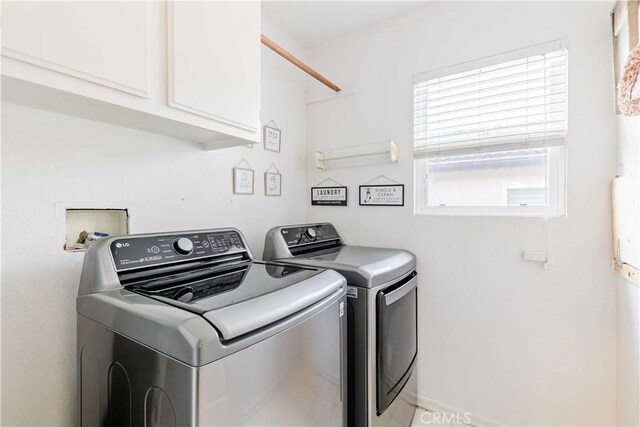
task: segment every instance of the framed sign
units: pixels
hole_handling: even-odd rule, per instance
[[[264,176],[265,178],[265,196],[281,196],[281,174],[276,172],[265,172]]]
[[[280,152],[281,148],[281,131],[273,121],[271,121],[273,127],[268,124],[263,127],[263,131],[264,149],[269,151]]]
[[[359,206],[404,206],[404,184],[384,184],[380,185],[359,185]]]
[[[254,170],[250,168],[234,167],[233,170],[233,190],[234,194],[243,195],[254,195]]]
[[[333,187],[311,187],[311,206],[347,206],[347,186],[337,186]]]

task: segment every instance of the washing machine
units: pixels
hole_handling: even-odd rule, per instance
[[[135,235],[105,238],[94,243],[85,255],[77,300],[77,341],[80,424],[86,426],[155,426],[344,425],[345,419],[346,381],[346,321],[345,308],[346,280],[336,272],[320,268],[256,262],[243,235],[237,229],[213,229],[196,231]]]
[[[276,227],[267,232],[263,260],[317,268],[334,269],[347,279],[348,396],[347,401],[349,426],[410,426],[416,406],[417,311],[417,278],[415,257],[411,252],[400,249],[391,249],[346,245],[331,223],[312,224]]]

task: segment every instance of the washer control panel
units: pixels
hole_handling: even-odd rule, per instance
[[[334,227],[330,224],[313,224],[311,225],[299,226],[281,229],[282,236],[288,247],[290,247],[307,244],[339,239],[339,237]]]
[[[125,237],[114,240],[110,244],[110,250],[117,271],[133,269],[172,263],[177,261],[194,259],[237,252],[248,252],[244,240],[238,231],[229,230],[225,231],[153,236]]]

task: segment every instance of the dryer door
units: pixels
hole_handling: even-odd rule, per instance
[[[414,271],[413,273],[397,283],[381,291],[377,295],[377,402],[377,414],[381,415],[401,391],[414,369],[417,349],[417,275]]]

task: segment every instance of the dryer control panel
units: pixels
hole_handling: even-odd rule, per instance
[[[330,240],[336,240],[340,238],[332,224],[310,224],[312,225],[299,226],[284,228],[281,231],[282,236],[288,247],[292,247],[300,245],[323,242]]]
[[[235,230],[225,230],[225,231],[149,236],[138,236],[129,238],[123,237],[110,242],[110,249],[116,270],[120,271],[172,263],[185,260],[192,260],[219,255],[248,252],[247,247],[241,234]]]

